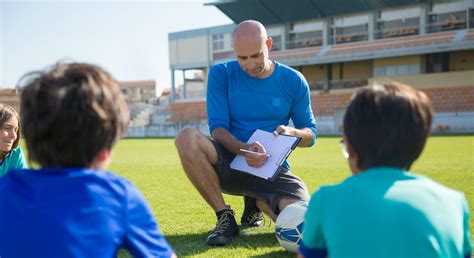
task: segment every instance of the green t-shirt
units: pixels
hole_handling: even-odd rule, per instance
[[[469,212],[466,199],[462,193],[451,189],[425,177],[393,168],[373,168],[350,177],[338,185],[321,187],[312,197],[306,214],[301,252],[306,254],[310,257],[314,257],[318,254],[327,254],[330,258],[351,257],[464,257],[470,254],[472,249],[469,228]]]
[[[16,148],[10,152],[0,165],[0,177],[7,173],[10,169],[18,169],[27,168],[27,164],[23,153],[21,147]]]

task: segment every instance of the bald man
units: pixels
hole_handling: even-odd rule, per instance
[[[197,190],[216,213],[217,221],[215,228],[208,238],[207,243],[212,246],[216,245],[220,246],[229,244],[233,238],[239,235],[239,228],[236,222],[234,211],[224,201],[222,193],[243,196],[246,201],[241,224],[249,226],[258,226],[263,216],[261,210],[274,220],[279,212],[288,205],[297,201],[309,201],[309,195],[304,182],[289,171],[289,165],[285,162],[279,169],[278,177],[273,181],[262,179],[230,168],[230,163],[236,155],[243,155],[250,166],[261,167],[267,160],[265,148],[258,142],[246,143],[254,131],[259,129],[277,134],[286,134],[302,137],[298,147],[312,146],[316,138],[316,125],[311,108],[309,88],[303,75],[294,69],[269,59],[269,52],[272,46],[272,39],[268,37],[264,26],[256,21],[248,20],[239,24],[234,31],[232,37],[234,53],[237,60],[215,65],[210,71],[208,79],[207,100],[208,121],[212,139],[209,139],[194,128],[186,128],[177,135],[175,143],[179,153],[184,171]],[[244,153],[239,149],[258,150],[259,155]],[[288,126],[290,118],[295,127]]]

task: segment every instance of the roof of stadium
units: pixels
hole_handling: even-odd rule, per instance
[[[245,20],[251,19],[259,21],[266,25],[288,23],[303,20],[316,19],[325,17],[343,15],[353,13],[357,13],[370,11],[376,9],[432,2],[428,0],[298,0],[294,1],[282,0],[221,0],[206,3],[205,5],[214,5],[237,24]]]

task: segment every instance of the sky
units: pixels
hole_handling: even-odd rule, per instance
[[[0,0],[0,88],[13,88],[24,73],[34,70],[40,70],[60,60],[68,60],[93,63],[101,66],[113,74],[117,80],[156,80],[158,90],[170,87],[171,75],[169,68],[168,33],[172,32],[230,24],[232,21],[214,6],[203,6],[205,1],[191,0],[183,1],[161,0],[137,1],[104,0],[100,1],[84,0],[41,1],[37,0]]]

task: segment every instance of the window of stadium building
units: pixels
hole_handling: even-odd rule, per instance
[[[469,12],[469,19],[470,23],[469,27],[472,28],[474,28],[474,9],[470,9]]]
[[[444,13],[440,13],[430,14],[429,17],[428,32],[437,32],[451,30],[465,29],[467,25],[467,11],[463,11]]]
[[[290,49],[308,47],[314,46],[318,46],[322,45],[322,31],[309,31],[305,32],[291,33],[289,35],[289,42],[287,42],[287,47]]]
[[[420,64],[403,64],[401,65],[393,65],[379,66],[374,68],[374,77],[391,76],[412,75],[420,74],[421,69],[420,68]]]
[[[272,47],[271,51],[276,51],[281,50],[282,43],[282,39],[281,35],[275,35],[271,36],[273,44]]]
[[[411,18],[402,19],[387,21],[381,21],[377,22],[377,30],[375,36],[376,38],[381,39],[379,38],[397,37],[401,36],[419,34],[419,29],[420,17],[413,17]]]
[[[336,27],[335,31],[336,33],[337,34],[332,37],[332,42],[339,43],[352,42],[359,41],[368,40],[368,24],[360,24],[362,25],[358,25],[343,27]]]
[[[224,50],[224,34],[214,34],[213,36],[212,34],[213,46],[213,51],[219,51]]]

